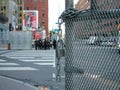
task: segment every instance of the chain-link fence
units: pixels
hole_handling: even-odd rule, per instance
[[[116,46],[120,46],[120,33],[119,29],[120,21],[120,4],[116,2],[116,5],[112,5],[112,2],[110,8],[104,7],[97,6],[95,9],[86,10],[82,11],[77,11],[76,9],[72,9],[72,8],[66,10],[62,13],[60,18],[64,20],[66,28],[65,47],[66,51],[65,56],[66,59],[65,64],[65,90],[120,90],[120,60],[119,47]],[[92,7],[96,6],[94,3]]]

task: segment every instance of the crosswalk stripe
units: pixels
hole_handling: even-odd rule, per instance
[[[5,62],[5,60],[1,59],[0,58],[0,62]]]
[[[42,65],[53,65],[53,63],[35,63],[33,64]]]
[[[27,57],[21,57],[20,55],[18,56],[13,56],[15,57],[11,56],[6,56],[6,57],[14,59],[24,59],[25,58],[30,59],[34,59],[34,57],[29,57],[25,56]]]
[[[36,51],[30,50],[23,50],[21,51],[10,52],[0,55],[3,56],[4,56],[8,58],[15,59],[19,59],[17,60],[22,61],[27,63],[28,62],[32,62],[33,64],[40,65],[53,65],[54,68],[56,64],[55,63],[55,58],[56,60],[55,54],[55,50],[36,50],[38,51],[34,50]],[[1,65],[18,65],[14,63],[5,63],[7,64],[1,63]]]
[[[0,65],[18,65],[20,64],[14,63],[0,63]]]
[[[41,61],[45,62],[49,61],[47,62],[52,61],[53,63],[53,60],[38,60],[34,59],[36,60],[21,60],[19,61],[30,62],[43,62]]]
[[[39,69],[28,67],[0,67],[0,71],[4,70],[9,71],[17,70],[18,71],[24,71],[33,70],[37,70]]]

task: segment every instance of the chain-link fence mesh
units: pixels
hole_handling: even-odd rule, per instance
[[[90,10],[78,11],[76,9],[72,9],[72,8],[66,10],[62,13],[60,18],[64,20],[66,28],[65,47],[66,51],[65,58],[66,58],[65,65],[65,90],[120,90],[120,53],[119,55],[120,45],[120,17],[120,5],[119,0],[105,0],[113,2],[110,7],[104,4],[108,4],[107,2],[102,4],[105,6],[97,5],[97,4],[97,0],[92,1],[96,1],[96,2],[91,2],[92,4],[91,3],[92,6]],[[98,0],[98,2],[101,3],[101,0]]]

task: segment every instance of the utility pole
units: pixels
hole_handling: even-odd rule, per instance
[[[65,9],[67,9],[71,7],[73,7],[74,3],[73,4],[73,0],[65,0]]]
[[[70,40],[74,40],[74,34],[73,36],[74,30],[73,26],[74,28],[73,22],[65,22],[65,34],[66,32],[65,41],[65,47],[67,55],[64,57],[66,57],[65,60],[66,61],[65,66],[65,89],[74,90],[74,88],[73,84],[71,85],[70,86],[68,82],[73,83],[72,79],[73,81],[74,79],[73,74],[73,70],[71,70],[73,64],[74,62],[73,55],[72,51],[73,53],[73,41]],[[66,10],[70,8],[73,8],[73,0],[65,0],[65,4]],[[70,72],[72,73],[68,73],[68,70],[72,71]],[[70,35],[69,34],[71,34],[71,38]],[[68,58],[69,57],[71,58]]]

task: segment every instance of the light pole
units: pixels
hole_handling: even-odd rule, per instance
[[[65,0],[65,9],[67,9],[71,7],[73,7],[73,3],[74,5],[73,0]]]

